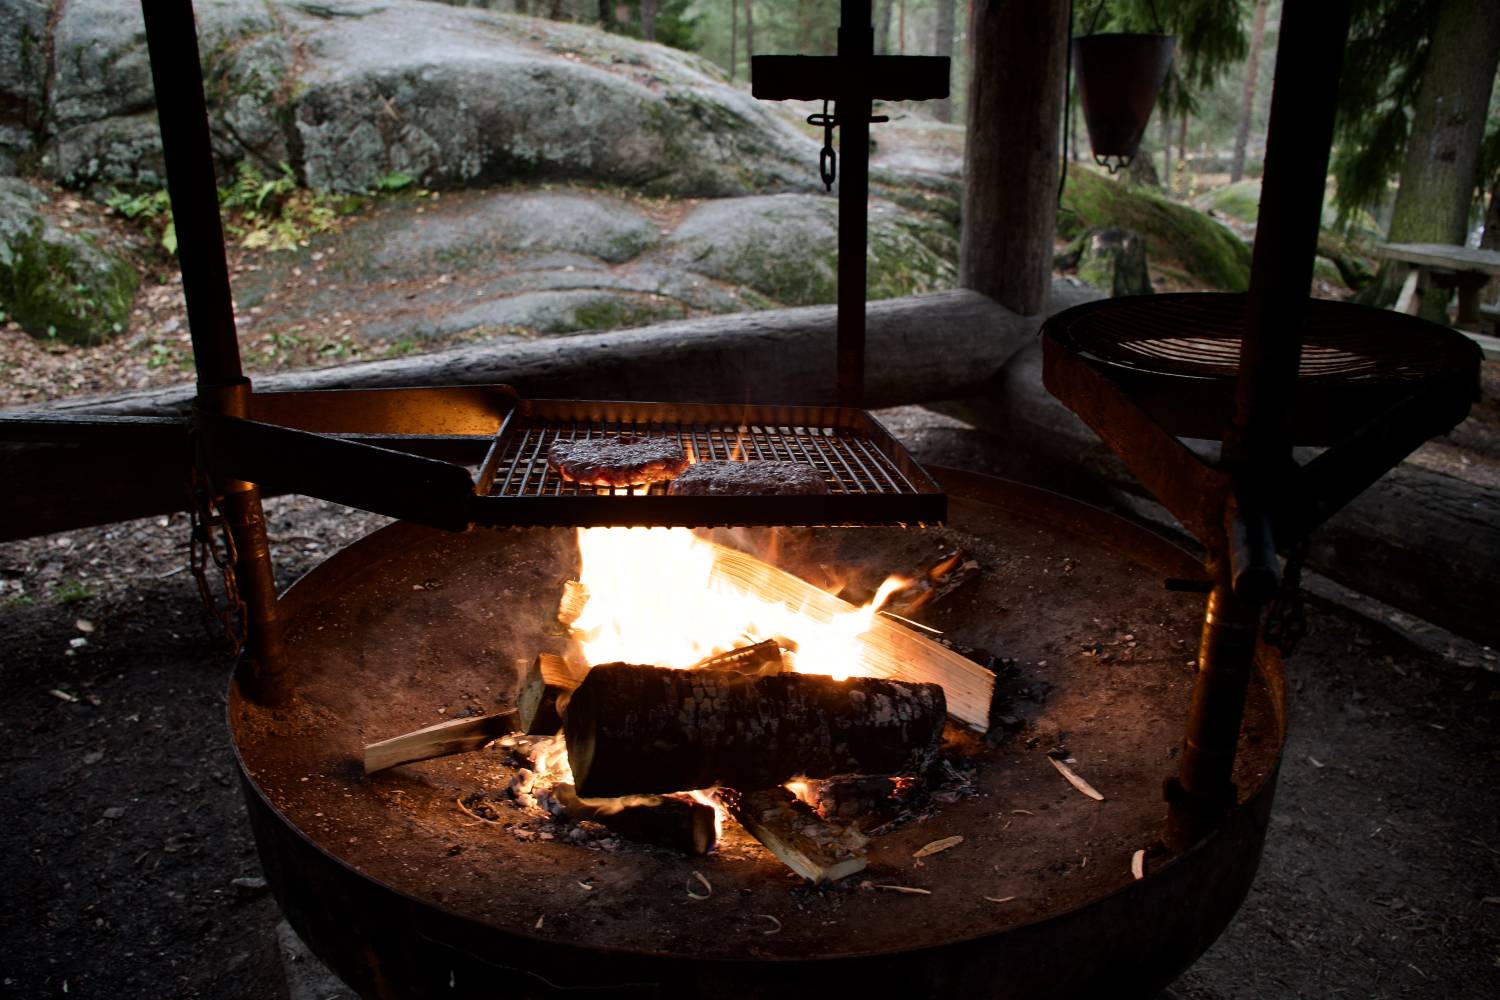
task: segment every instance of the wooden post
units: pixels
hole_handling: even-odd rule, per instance
[[[960,283],[993,298],[1017,314],[1034,315],[1042,311],[1050,282],[1059,164],[1058,146],[1069,29],[1069,9],[1066,0],[981,0],[974,4],[970,29],[974,50],[967,114],[968,140],[965,157]]]

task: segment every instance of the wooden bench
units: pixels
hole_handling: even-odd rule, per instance
[[[1396,311],[1412,314],[1418,313],[1425,290],[1429,288],[1458,289],[1458,306],[1454,326],[1479,344],[1487,359],[1500,359],[1500,339],[1493,335],[1500,310],[1480,305],[1480,294],[1492,278],[1500,274],[1500,252],[1445,244],[1381,244],[1375,251],[1378,256],[1412,265],[1412,269],[1404,284],[1396,305]]]

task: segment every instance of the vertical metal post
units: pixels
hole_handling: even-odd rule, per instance
[[[194,15],[190,0],[141,0],[155,92],[198,385],[197,406],[201,412],[243,417],[248,414],[251,386],[243,374],[234,319]],[[225,492],[223,508],[237,547],[236,577],[247,608],[247,630],[256,690],[247,693],[261,701],[276,702],[291,696],[281,625],[277,611],[275,585],[259,492],[253,483],[231,481],[215,484]]]
[[[1268,501],[1291,461],[1291,417],[1331,143],[1337,91],[1349,20],[1349,0],[1324,0],[1285,5],[1278,49],[1262,193],[1239,368],[1235,424],[1225,434],[1223,463],[1234,485],[1219,543],[1211,546],[1210,565],[1216,581],[1207,604],[1196,679],[1178,777],[1169,783],[1168,840],[1184,848],[1212,829],[1235,802],[1233,766],[1264,605],[1280,576],[1267,518]]]
[[[1290,455],[1291,410],[1300,359],[1303,322],[1312,279],[1332,139],[1337,92],[1349,20],[1349,0],[1321,0],[1315,3],[1287,3],[1282,17],[1244,335],[1239,362],[1235,426],[1226,441],[1226,460],[1256,478],[1277,472]]]
[[[866,252],[868,233],[868,164],[869,130],[872,105],[869,61],[874,39],[870,0],[842,0],[838,45],[843,90],[835,104],[840,133],[841,168],[839,182],[838,221],[837,332],[837,403],[855,408],[863,405],[865,366],[866,302]]]

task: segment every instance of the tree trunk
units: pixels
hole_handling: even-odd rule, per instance
[[[738,0],[730,0],[730,24],[731,30],[729,48],[729,77],[731,82],[735,81],[737,72],[738,32]]]
[[[1170,191],[1173,176],[1172,161],[1172,149],[1170,121],[1164,107],[1158,106],[1157,111],[1159,118],[1159,131],[1162,148],[1163,166],[1161,177],[1167,190]]]
[[[614,23],[613,18],[613,0],[599,0],[598,7],[598,19],[602,28],[607,31],[612,29]]]
[[[898,31],[898,53],[902,55],[906,54],[906,0],[898,0],[899,6]]]
[[[1172,190],[1177,190],[1183,196],[1190,194],[1190,188],[1187,169],[1187,153],[1186,148],[1189,117],[1185,107],[1181,112],[1178,139],[1178,159],[1177,168],[1180,176],[1173,178]]]
[[[655,41],[656,37],[655,25],[656,11],[656,0],[640,0],[640,13],[642,38],[647,41]]]
[[[1476,173],[1490,95],[1500,54],[1500,5],[1491,0],[1445,0],[1439,10],[1423,77],[1417,96],[1389,233],[1390,242],[1464,244],[1477,177]],[[1427,294],[1423,302],[1424,318],[1445,321],[1447,295]]]
[[[955,25],[954,21],[956,0],[937,0],[934,5],[935,27],[934,52],[937,56],[952,59],[954,52]],[[932,109],[935,118],[943,122],[951,122],[953,110],[951,98],[933,102]]]
[[[890,41],[892,13],[896,0],[884,0],[880,3],[880,7],[875,28],[875,50],[877,54],[890,54]]]
[[[1488,187],[1488,204],[1486,212],[1484,230],[1481,242],[1481,249],[1500,250],[1500,171],[1498,171]],[[1492,280],[1486,290],[1483,297],[1486,303],[1493,304],[1500,302],[1500,282]]]
[[[747,67],[754,54],[754,33],[753,10],[753,0],[744,0],[745,26],[745,49],[747,61]]]
[[[1253,114],[1265,24],[1269,0],[1257,0],[1251,31],[1244,83],[1241,98],[1240,113],[1231,165],[1230,178],[1232,184],[1242,179]]]
[[[1069,28],[1069,4],[1063,0],[1033,0],[1023,3],[988,0],[974,5],[970,34],[975,48],[967,109],[968,137],[965,151],[960,282],[1022,315],[1034,315],[1043,308],[1049,286],[1057,202],[1059,135]]]

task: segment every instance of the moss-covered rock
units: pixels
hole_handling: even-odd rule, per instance
[[[704,204],[687,217],[668,240],[666,256],[671,263],[715,279],[753,289],[774,302],[791,306],[834,302],[837,294],[837,200],[818,195],[778,195],[723,200]],[[952,287],[955,282],[958,242],[952,227],[939,217],[919,215],[891,203],[873,200],[870,208],[867,259],[867,295],[874,300]]]
[[[64,230],[49,223],[42,211],[47,197],[25,182],[15,178],[0,178],[0,308],[35,337],[55,337],[78,345],[98,344],[125,330],[140,278],[132,263],[101,248],[97,234]]]
[[[1114,181],[1101,172],[1076,165],[1069,172],[1058,222],[1059,234],[1071,240],[1087,229],[1119,228],[1136,232],[1144,238],[1150,260],[1176,269],[1207,288],[1240,292],[1248,287],[1251,255],[1249,246],[1226,227],[1196,209],[1184,206],[1143,188]]]
[[[1221,215],[1248,223],[1256,223],[1258,215],[1261,190],[1261,182],[1257,179],[1245,179],[1207,193],[1195,203],[1201,208],[1209,209]]]

